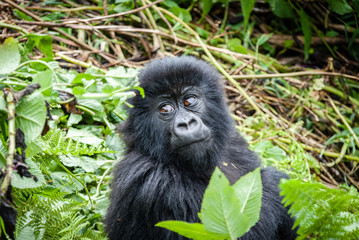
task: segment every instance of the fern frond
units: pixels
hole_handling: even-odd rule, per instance
[[[300,235],[299,239],[303,239],[307,236],[313,236],[317,239],[339,238],[342,239],[358,239],[359,233],[359,194],[355,191],[348,192],[340,189],[331,189],[319,183],[307,183],[296,180],[283,181],[280,186],[282,190],[281,195],[284,195],[284,200],[286,206],[290,206],[290,213],[296,217],[296,225],[300,225],[298,232]]]
[[[45,153],[58,155],[61,154],[70,154],[75,156],[78,155],[88,155],[90,156],[95,154],[104,153],[113,153],[115,152],[107,148],[102,145],[96,146],[87,144],[74,140],[70,138],[65,138],[65,133],[59,129],[51,129],[46,135],[42,137],[42,141],[40,141],[43,146]]]

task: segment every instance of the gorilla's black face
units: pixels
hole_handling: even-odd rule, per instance
[[[220,76],[216,70],[207,63],[191,57],[179,57],[153,61],[142,70],[139,76],[140,86],[145,90],[145,99],[137,95],[131,102],[134,106],[129,112],[129,118],[123,129],[124,139],[128,147],[161,162],[172,163],[199,172],[203,167],[210,170],[214,169],[216,159],[215,155],[223,148],[223,144],[233,130],[233,121],[230,116],[223,95],[223,88]]]
[[[174,96],[167,94],[160,95],[157,100],[158,100],[157,108],[158,112],[158,117],[168,129],[169,133],[169,142],[170,150],[177,155],[186,159],[193,156],[200,157],[206,154],[212,143],[211,141],[212,135],[210,129],[204,123],[201,118],[201,114],[205,113],[204,96],[201,90],[197,87],[184,87]]]

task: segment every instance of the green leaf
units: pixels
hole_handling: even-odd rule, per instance
[[[21,129],[25,135],[25,142],[28,143],[40,135],[43,129],[46,120],[47,112],[43,95],[37,91],[30,95],[24,97],[16,106],[16,127]]]
[[[62,191],[69,192],[81,191],[83,189],[83,185],[76,179],[72,177],[72,176],[65,172],[51,172],[50,175],[53,181],[53,186],[55,186],[57,188],[62,188]]]
[[[294,42],[294,40],[292,39],[287,39],[289,40],[285,40],[284,43],[284,48],[289,48],[293,46]]]
[[[16,188],[20,189],[24,189],[35,188],[43,186],[46,182],[44,177],[38,165],[34,162],[33,162],[31,158],[26,158],[26,164],[30,167],[29,172],[37,177],[37,181],[36,181],[32,178],[22,177],[18,174],[15,172],[12,176],[11,181],[11,185]]]
[[[41,87],[40,90],[44,96],[51,96],[53,87],[53,75],[52,71],[48,70],[37,73],[34,77],[33,82],[35,83],[39,83]]]
[[[84,87],[76,86],[73,88],[73,93],[74,95],[78,95],[80,96],[84,94],[85,92],[86,94],[86,89]]]
[[[80,167],[87,172],[93,172],[101,167],[105,162],[101,161],[98,161],[93,158],[88,157],[84,156],[60,155],[62,156],[59,156],[60,160],[65,166],[72,167]]]
[[[144,89],[138,86],[133,88],[137,90],[141,93],[140,94],[142,97],[143,99],[145,96],[145,94]]]
[[[256,43],[256,47],[257,45],[258,47],[262,45],[266,42],[268,41],[268,39],[274,34],[270,33],[272,34],[263,34],[259,37],[258,38]]]
[[[244,26],[246,27],[249,21],[249,18],[253,8],[255,4],[255,0],[241,0],[241,5],[242,11],[244,18]]]
[[[7,150],[2,141],[0,139],[0,169],[4,167],[5,167],[6,163]]]
[[[109,93],[109,94],[113,92],[115,90],[113,86],[109,85],[105,85],[101,90],[102,93]]]
[[[281,161],[285,159],[286,157],[286,152],[284,150],[277,146],[274,146],[267,149],[266,150],[264,156],[266,158],[275,159],[273,160]]]
[[[67,126],[69,127],[75,124],[77,124],[82,120],[82,116],[78,114],[71,114],[67,121]]]
[[[292,18],[295,16],[292,10],[291,6],[287,0],[270,0],[269,3],[272,10],[275,15],[282,18]]]
[[[253,226],[254,226],[259,219],[261,207],[262,197],[262,183],[261,179],[260,168],[259,168],[254,171],[247,174],[239,179],[233,186],[237,197],[240,201],[241,205],[240,213],[245,215],[248,219],[248,224],[247,228],[245,232],[246,232]]]
[[[48,35],[38,34],[27,34],[26,37],[28,38],[28,42],[26,44],[27,49],[31,52],[34,47],[37,47],[46,57],[53,58],[54,54],[53,56],[52,40],[53,41],[52,37]]]
[[[204,197],[202,203],[201,212],[199,215],[206,231],[212,232],[224,235],[228,235],[228,238],[233,239],[240,237],[245,233],[249,225],[249,219],[238,211],[241,207],[240,201],[236,195],[234,188],[230,186],[229,182],[223,173],[217,168],[216,168],[212,176],[209,184],[204,194]]]
[[[201,21],[203,20],[205,16],[209,13],[213,5],[213,0],[201,0],[200,3],[201,9],[202,7],[202,12]]]
[[[200,223],[189,223],[181,221],[173,221],[169,220],[171,221],[163,221],[156,224],[155,226],[160,227],[162,227],[177,233],[188,238],[198,240],[221,240],[225,239],[228,235],[220,235],[208,232],[204,229],[204,226]]]
[[[85,73],[79,73],[79,75],[78,73],[74,79],[73,78],[72,84],[79,84],[83,85],[84,84],[83,80],[85,80],[89,81],[93,79],[95,79],[95,77],[89,74]]]
[[[174,7],[169,10],[175,15],[182,20],[187,23],[191,21],[192,21],[192,17],[190,13],[187,10],[180,7]]]
[[[0,65],[0,75],[3,74],[8,74],[15,70],[19,66],[20,62],[20,54],[18,44],[13,38],[7,38],[4,42],[4,43],[0,45],[0,60],[1,58]]]
[[[35,236],[35,229],[30,226],[27,225],[17,231],[19,231],[18,237],[17,235],[17,239],[35,240],[38,239]]]
[[[196,32],[202,37],[206,39],[208,39],[210,37],[210,33],[207,31],[199,27],[196,27]]]
[[[305,13],[303,9],[301,9],[300,12],[300,20],[302,29],[304,36],[304,44],[305,62],[309,57],[309,53],[311,42],[312,35],[311,28],[311,24],[309,16]]]
[[[232,38],[234,39],[229,39],[228,42],[228,46],[230,50],[240,53],[245,54],[247,54],[247,50],[242,44],[241,40],[237,38]]]
[[[340,15],[343,15],[349,13],[353,11],[352,7],[348,4],[346,0],[328,0],[329,8],[331,10]]]
[[[98,137],[90,131],[86,129],[82,129],[70,128],[67,133],[66,138],[72,138],[77,141],[88,144],[96,146],[98,146],[104,142],[104,140]]]
[[[107,82],[108,83],[115,88],[121,86],[121,87],[125,87],[129,85],[130,84],[130,80],[136,77],[138,73],[138,69],[128,68],[127,69],[122,66],[118,66],[120,67],[112,68],[106,73],[106,77],[105,78]]]
[[[6,114],[7,114],[6,102],[4,96],[4,94],[1,90],[0,93],[0,111],[1,111]]]

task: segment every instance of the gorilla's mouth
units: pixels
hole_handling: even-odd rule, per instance
[[[188,142],[186,142],[182,144],[175,149],[176,152],[177,150],[177,152],[185,149],[196,145],[200,143],[202,144],[209,143],[211,139],[210,135],[209,137],[208,135],[207,137],[195,140]]]

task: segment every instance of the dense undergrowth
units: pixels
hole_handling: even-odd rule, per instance
[[[11,218],[16,208],[17,218],[15,234],[18,239],[106,239],[103,229],[102,219],[107,208],[112,165],[121,158],[122,142],[115,132],[116,126],[126,118],[125,106],[134,89],[139,90],[135,77],[139,69],[152,58],[185,54],[193,55],[211,62],[226,77],[226,91],[230,108],[241,132],[248,140],[252,149],[260,155],[265,166],[274,166],[290,175],[292,179],[281,184],[286,203],[292,205],[291,210],[300,225],[300,238],[329,239],[359,239],[359,178],[358,174],[359,142],[358,108],[359,104],[359,36],[358,19],[359,1],[334,0],[322,1],[293,1],[279,0],[257,1],[185,1],[129,1],[17,1],[5,0],[0,5],[0,131],[1,205],[0,232],[12,235]]]

